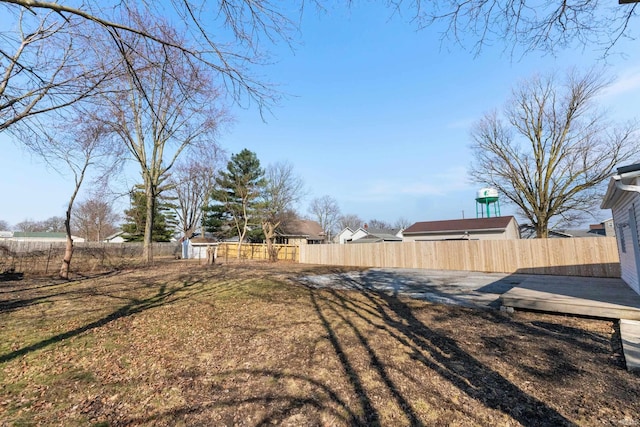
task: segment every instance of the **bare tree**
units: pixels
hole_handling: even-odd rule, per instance
[[[520,213],[534,225],[537,237],[546,237],[553,221],[572,223],[597,205],[600,184],[607,179],[617,163],[637,156],[639,148],[635,124],[616,126],[595,106],[596,97],[607,84],[601,73],[591,71],[581,75],[570,71],[562,81],[554,75],[534,77],[514,89],[512,98],[505,108],[502,117],[496,112],[485,115],[475,126],[472,131],[475,160],[471,168],[471,176],[476,182],[492,186],[519,208]]]
[[[92,241],[99,242],[117,231],[117,223],[120,218],[118,214],[114,212],[112,206],[102,193],[98,193],[77,204],[77,207],[73,210],[72,217],[72,227],[79,235],[84,237],[86,241]]]
[[[271,262],[277,261],[277,251],[275,251],[273,245],[277,229],[282,224],[296,217],[295,210],[295,206],[304,194],[304,184],[301,178],[295,174],[292,163],[287,162],[278,162],[267,166],[265,173],[265,186],[262,193],[262,199],[260,205],[261,226],[267,243],[267,249],[269,256]]]
[[[367,224],[370,229],[384,230],[391,229],[392,225],[388,222],[383,220],[374,219],[370,219]]]
[[[54,216],[44,220],[39,223],[41,231],[46,232],[50,232],[54,233],[65,232],[65,218],[58,216]]]
[[[15,229],[22,232],[48,232],[57,233],[64,232],[64,218],[59,216],[54,216],[41,221],[36,221],[29,219],[27,219],[15,225]]]
[[[214,86],[212,73],[199,62],[189,61],[179,49],[148,43],[133,38],[121,47],[126,50],[127,71],[121,80],[112,82],[109,92],[102,95],[105,108],[94,116],[93,120],[103,123],[126,147],[139,166],[144,183],[147,207],[143,256],[146,262],[153,261],[152,246],[153,214],[158,196],[170,187],[167,181],[171,169],[181,154],[196,148],[213,147],[215,134],[225,115],[216,105],[220,100],[219,90]],[[164,40],[173,40],[173,44],[181,44],[180,37],[168,27],[163,27]]]
[[[33,220],[29,219],[26,219],[15,225],[15,229],[18,231],[23,232],[32,232],[41,231],[40,228],[41,227],[39,223]]]
[[[394,223],[392,228],[397,229],[402,229],[402,231],[414,223],[410,221],[407,218],[400,216]]]
[[[24,120],[67,107],[91,95],[117,64],[113,64],[102,70],[88,68],[84,66],[92,52],[83,48],[81,39],[86,39],[88,32],[87,25],[76,19],[66,19],[54,11],[36,12],[37,8],[31,9],[5,1],[0,1],[0,9],[3,13],[3,24],[9,24],[0,31],[0,105],[0,132]]]
[[[217,173],[224,155],[216,144],[212,143],[210,148],[177,164],[174,169],[169,180],[168,196],[175,201],[176,205],[175,211],[179,221],[184,236],[190,237],[202,222],[203,208],[214,186]]]
[[[229,93],[239,102],[256,101],[260,107],[268,106],[277,99],[277,94],[268,84],[254,77],[251,67],[269,62],[264,46],[283,40],[288,43],[296,25],[270,0],[193,1],[179,0],[167,3],[132,1],[88,0],[75,4],[34,0],[0,0],[0,13],[3,17],[2,43],[0,49],[0,131],[29,118],[64,107],[95,93],[104,79],[109,79],[130,53],[129,48],[153,44],[155,49],[169,48],[184,61],[197,62],[221,78]],[[86,50],[82,39],[99,38],[109,41],[109,49],[116,48],[122,56],[105,67],[92,67],[87,59],[91,52]],[[162,28],[166,24],[165,16],[172,16],[171,26],[174,31],[188,36],[178,41]],[[143,16],[144,20],[133,18]]]
[[[65,216],[62,222],[66,237],[66,244],[64,256],[59,274],[63,278],[68,278],[74,249],[71,231],[71,221],[74,203],[91,167],[102,172],[102,177],[108,176],[117,166],[120,155],[109,142],[107,129],[101,124],[91,120],[85,121],[84,111],[76,111],[77,117],[69,116],[69,121],[60,124],[59,128],[63,130],[54,135],[48,133],[45,139],[36,139],[30,142],[31,148],[62,175],[71,173],[74,181],[72,193],[68,201]]]
[[[358,215],[354,214],[345,214],[340,216],[338,220],[338,226],[341,230],[347,228],[347,227],[353,230],[355,230],[362,226],[364,222]]]
[[[622,37],[634,38],[637,33],[637,25],[633,24],[638,15],[638,3],[620,4],[617,0],[606,4],[597,0],[572,0],[556,2],[538,2],[522,0],[451,0],[429,1],[415,0],[411,2],[400,0],[391,0],[391,4],[401,11],[408,8],[412,11],[414,20],[422,28],[435,24],[443,24],[446,29],[442,35],[463,45],[470,39],[476,54],[485,46],[496,42],[505,43],[505,47],[521,47],[526,52],[537,50],[552,52],[569,47],[583,48],[588,47],[601,47],[606,55]]]
[[[336,200],[332,197],[328,195],[324,195],[313,199],[310,204],[309,208],[309,212],[313,217],[321,226],[327,237],[327,241],[330,241],[340,216],[340,209]]]
[[[31,117],[67,106],[94,93],[104,79],[108,79],[127,56],[131,38],[176,50],[187,59],[201,63],[222,78],[228,90],[238,102],[256,101],[260,107],[268,106],[279,97],[269,84],[254,76],[251,67],[268,62],[269,56],[264,47],[278,41],[291,42],[296,26],[296,21],[287,15],[304,11],[305,1],[282,4],[268,0],[251,0],[144,2],[129,0],[109,1],[88,0],[74,4],[36,0],[0,0],[0,12],[3,17],[0,52],[0,131]],[[608,50],[624,37],[634,38],[637,25],[632,24],[638,13],[637,3],[604,5],[596,0],[549,2],[483,0],[457,1],[389,0],[386,4],[403,14],[412,14],[412,21],[421,27],[443,22],[446,27],[445,35],[461,43],[472,32],[477,53],[485,45],[498,41],[529,50],[539,49],[551,51],[575,44],[579,47],[596,45]],[[90,37],[109,38],[112,47],[118,47],[123,56],[108,68],[86,67],[86,52],[77,41]],[[178,42],[170,37],[154,23],[163,21],[164,16],[174,16],[171,25],[176,32],[187,34],[186,38]],[[146,16],[147,20],[132,19],[131,16]],[[324,1],[316,0],[316,4],[322,7]],[[228,38],[221,38],[221,34],[230,34]],[[227,31],[219,31],[222,25]]]
[[[0,220],[0,231],[7,231],[11,228],[10,227],[8,222],[4,220]]]

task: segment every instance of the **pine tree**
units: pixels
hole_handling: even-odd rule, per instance
[[[231,156],[231,160],[227,164],[226,171],[221,171],[216,181],[215,188],[211,196],[211,203],[207,208],[205,222],[208,231],[224,233],[228,230],[232,230],[234,235],[238,235],[240,247],[245,238],[255,238],[250,233],[251,228],[259,228],[259,219],[257,210],[258,200],[265,186],[264,171],[256,154],[244,148],[240,153]]]
[[[146,197],[143,191],[138,189],[131,192],[131,208],[124,211],[125,217],[125,222],[122,227],[125,241],[130,242],[142,242],[144,239],[144,233],[146,222]],[[152,232],[152,241],[157,242],[170,242],[178,223],[175,215],[172,211],[173,205],[167,201],[160,199],[156,206],[156,211],[154,214],[154,226]]]

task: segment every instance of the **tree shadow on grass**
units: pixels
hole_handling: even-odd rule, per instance
[[[80,290],[78,295],[74,295],[74,299],[82,298],[88,293],[94,296],[99,295],[126,301],[128,302],[114,311],[103,317],[79,327],[53,336],[5,354],[0,355],[0,364],[25,355],[31,352],[39,350],[79,335],[83,333],[106,325],[113,321],[139,313],[165,304],[196,295],[193,288],[202,283],[202,279],[182,282],[182,286],[175,286],[167,290],[167,284],[163,282],[158,283],[154,280],[148,279],[138,285],[144,287],[158,286],[158,291],[150,297],[140,299],[113,294],[104,291],[92,290]],[[25,301],[25,304],[35,304],[38,297],[31,301]],[[61,294],[74,294],[74,291],[66,291]]]
[[[336,353],[353,386],[355,392],[359,397],[362,410],[366,412],[371,405],[366,392],[353,368],[344,355],[335,332],[322,311],[329,310],[350,328],[369,355],[371,366],[378,374],[385,386],[401,408],[411,425],[420,425],[419,421],[408,399],[402,395],[386,373],[385,368],[364,335],[348,317],[346,312],[377,328],[382,329],[394,340],[410,349],[412,358],[445,379],[466,395],[482,403],[485,407],[501,411],[524,425],[556,425],[571,426],[576,425],[544,402],[530,395],[461,348],[456,341],[430,328],[415,317],[412,309],[395,294],[370,289],[364,284],[352,281],[348,286],[357,290],[366,298],[366,303],[350,298],[344,293],[333,290],[326,290],[332,298],[323,298],[321,308],[316,296],[310,293],[317,313],[321,319]],[[376,422],[376,411],[365,422]]]
[[[205,396],[205,403],[194,402],[164,411],[159,411],[143,417],[131,418],[118,421],[124,425],[134,425],[155,422],[184,422],[186,417],[211,411],[226,409],[233,409],[249,405],[259,407],[263,413],[252,425],[261,426],[278,424],[305,408],[330,416],[336,420],[350,426],[361,426],[372,425],[363,422],[362,418],[351,408],[348,402],[344,401],[336,391],[329,386],[309,376],[267,369],[237,369],[218,373],[216,376],[222,378],[244,378],[248,376],[255,380],[262,378],[266,378],[277,381],[285,380],[294,381],[309,388],[314,391],[305,395],[284,392],[280,390],[272,392],[256,392],[252,391],[253,395],[248,396],[226,397],[221,388],[213,386],[210,392],[215,392],[215,399]],[[224,414],[222,425],[235,424],[237,420],[230,419],[224,422]]]

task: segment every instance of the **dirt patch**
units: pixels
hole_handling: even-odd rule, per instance
[[[495,310],[479,310],[396,297],[370,290],[312,289],[301,284],[298,277],[343,272],[348,269],[294,264],[252,263],[202,266],[182,261],[67,282],[25,277],[22,281],[0,282],[0,424],[91,425],[457,425],[640,425],[640,378],[624,369],[616,322],[523,312],[510,316]]]

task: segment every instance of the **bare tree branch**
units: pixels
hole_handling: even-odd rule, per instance
[[[563,83],[555,75],[535,77],[517,87],[503,113],[506,123],[495,113],[488,114],[476,124],[472,131],[475,160],[470,172],[474,181],[493,186],[506,196],[535,227],[537,237],[546,237],[549,229],[554,226],[552,221],[571,222],[578,220],[596,206],[601,185],[618,164],[638,155],[640,148],[636,124],[616,125],[607,120],[604,114],[596,108],[595,98],[608,83],[601,73],[591,71],[583,74],[570,72]]]

